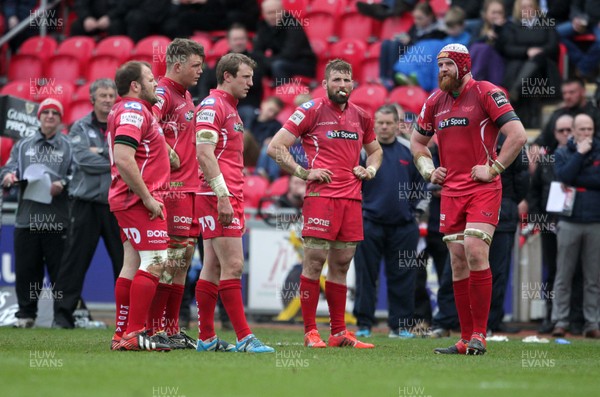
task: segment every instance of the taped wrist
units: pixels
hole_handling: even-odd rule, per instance
[[[374,166],[368,166],[366,169],[366,170],[369,174],[371,179],[375,177],[377,172],[377,168],[376,170]]]
[[[295,170],[293,175],[300,178],[304,180],[307,180],[309,173],[310,172],[302,167],[303,166],[298,165]]]
[[[211,188],[217,197],[227,197],[231,194],[229,192],[223,176],[224,175],[220,174],[218,176],[212,179],[208,182]]]
[[[495,160],[491,167],[496,173],[498,175],[504,172],[506,168],[497,160]]]
[[[431,157],[421,153],[416,155],[414,161],[417,168],[420,173],[426,181],[430,181],[431,175],[435,169],[433,162]]]

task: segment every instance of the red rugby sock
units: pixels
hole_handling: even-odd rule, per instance
[[[480,333],[486,336],[487,330],[487,325],[491,301],[492,287],[492,277],[491,268],[480,271],[471,271],[470,275],[469,292],[471,304],[471,310],[473,322],[473,332]]]
[[[461,330],[461,339],[470,340],[473,330],[473,323],[471,311],[471,307],[469,289],[469,278],[468,278],[453,282],[453,287],[456,307],[458,314]]]
[[[218,294],[218,286],[215,284],[200,278],[196,284],[195,293],[198,309],[198,318],[199,334],[198,338],[203,341],[211,338],[215,336],[214,323],[214,315]]]
[[[317,330],[316,321],[316,314],[320,293],[319,279],[313,280],[301,275],[299,289],[302,313],[304,325],[304,332],[307,333],[312,330]]]
[[[235,331],[238,342],[251,333],[245,315],[242,297],[242,287],[240,279],[220,280],[219,291],[221,299]]]
[[[167,300],[165,314],[164,318],[165,330],[169,336],[170,335],[177,334],[179,331],[179,318],[181,303],[183,298],[185,286],[180,284],[170,284],[171,291]]]
[[[116,279],[115,288],[116,315],[115,322],[116,326],[115,335],[122,336],[127,327],[128,321],[130,297],[130,291],[132,280],[120,277]]]
[[[346,330],[345,317],[346,298],[347,290],[346,285],[326,281],[325,293],[329,308],[330,316],[330,322],[331,334],[334,335]]]
[[[148,312],[148,316],[146,322],[146,328],[149,335],[153,335],[154,333],[164,329],[163,320],[165,312],[165,307],[171,292],[171,287],[169,284],[159,283],[156,290],[152,303]]]
[[[143,270],[137,270],[132,282],[130,292],[130,308],[129,319],[127,327],[127,334],[143,329],[145,325],[150,307],[159,283],[159,278]]]

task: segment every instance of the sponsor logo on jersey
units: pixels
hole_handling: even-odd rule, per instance
[[[438,125],[438,129],[441,130],[445,128],[453,127],[468,126],[469,124],[469,119],[465,117],[452,117],[440,121]]]
[[[332,125],[337,125],[338,123],[334,121],[323,121],[325,122],[321,122],[317,123],[317,126]]]
[[[122,113],[120,117],[120,125],[132,125],[140,129],[143,123],[143,116],[139,114],[130,112],[125,112],[127,113]]]
[[[440,220],[445,220],[445,214],[441,213],[440,216]]]
[[[462,109],[464,112],[472,112],[475,106],[473,105],[470,106],[463,106]]]
[[[359,139],[359,135],[357,132],[353,132],[342,130],[331,130],[326,133],[327,138],[332,139],[340,139],[357,140]]]
[[[435,114],[434,117],[438,117],[442,115],[450,112],[450,110],[448,109],[444,109],[446,110],[443,110]]]
[[[187,105],[187,103],[185,102],[183,103],[182,103],[175,108],[175,111],[177,111],[181,109]]]
[[[305,114],[302,112],[298,110],[297,110],[290,116],[289,120],[298,126],[304,119],[305,118]]]
[[[234,131],[238,132],[242,132],[244,131],[243,124],[241,123],[234,123],[233,127]]]
[[[214,119],[217,111],[208,109],[204,109],[197,113],[196,118],[196,123],[201,123],[203,122],[212,124],[213,122],[214,124]]]
[[[158,87],[155,89],[155,93],[158,95],[165,95],[166,92],[164,87]]]
[[[314,225],[330,227],[330,220],[327,220],[319,218],[314,218],[309,217],[307,221],[307,225]]]
[[[189,111],[185,113],[185,118],[187,121],[191,121],[193,118],[194,112],[193,110],[189,110]]]
[[[210,97],[209,98],[205,98],[200,104],[200,106],[204,106],[213,105],[215,104],[215,99]]]
[[[166,230],[147,230],[147,237],[166,238],[168,237],[168,234]]]
[[[307,110],[311,108],[315,104],[313,100],[306,102],[301,105],[301,107]]]
[[[509,102],[505,95],[503,91],[498,91],[490,94],[497,106],[499,108],[505,105],[509,104]]]
[[[124,108],[127,109],[131,109],[135,110],[142,111],[142,106],[140,103],[136,102],[128,102],[124,104]]]
[[[173,222],[176,223],[192,224],[192,219],[191,217],[179,216],[174,216],[173,218]]]

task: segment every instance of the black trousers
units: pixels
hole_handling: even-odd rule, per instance
[[[354,257],[356,274],[356,297],[354,312],[359,326],[372,327],[375,322],[375,313],[377,297],[377,287],[381,260],[384,259],[387,282],[388,308],[388,325],[390,329],[407,328],[412,327],[415,299],[415,290],[417,271],[422,260],[416,256],[416,252],[419,234],[416,222],[401,226],[380,224],[364,219],[364,239],[358,246]]]
[[[54,299],[60,299],[62,294],[55,283],[58,277],[66,236],[65,230],[55,233],[44,233],[33,231],[28,228],[15,228],[14,235],[14,241],[16,288],[17,299],[19,308],[14,317],[21,318],[37,318],[38,299],[50,299],[50,296],[45,297],[41,294],[44,275],[44,264],[46,266],[53,289]]]
[[[426,249],[421,253],[426,264],[427,259],[431,256],[438,279],[438,285],[441,281],[445,265],[448,258],[449,254],[446,244],[442,240],[444,234],[429,230],[426,239]],[[427,271],[426,267],[419,267],[418,271],[415,298],[415,318],[426,321],[428,323],[432,323],[432,314],[431,301],[427,289]]]
[[[501,232],[495,231],[489,253],[490,268],[492,273],[492,293],[490,309],[487,328],[497,332],[502,321],[504,316],[504,303],[506,290],[508,283],[508,279],[513,252],[515,232]]]
[[[76,308],[82,292],[85,276],[95,253],[100,237],[103,239],[112,263],[112,269],[115,282],[123,265],[123,245],[121,241],[119,227],[116,219],[109,209],[110,205],[79,200],[72,201],[70,226],[61,266],[56,283],[57,289],[62,292],[62,298],[54,301],[54,321],[58,324],[65,327],[74,327],[73,313]]]

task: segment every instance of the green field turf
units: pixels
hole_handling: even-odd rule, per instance
[[[517,339],[506,342],[489,342],[489,352],[484,356],[439,356],[432,354],[433,347],[452,345],[452,339],[432,340],[393,340],[379,334],[368,340],[376,344],[375,350],[331,349],[310,350],[300,345],[302,332],[299,326],[297,330],[256,329],[259,338],[277,348],[277,354],[200,353],[190,350],[161,353],[137,352],[112,352],[108,349],[111,330],[0,329],[0,395],[4,397],[26,396],[63,397],[112,396],[171,397],[222,396],[311,396],[419,397],[475,396],[479,397],[596,396],[600,393],[600,342],[574,339],[571,345],[545,344],[526,344]],[[233,333],[222,333],[221,338],[234,341]]]

